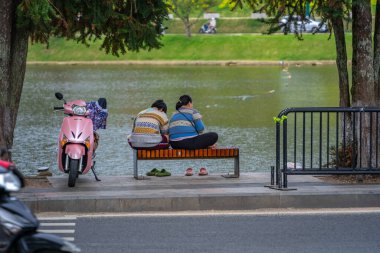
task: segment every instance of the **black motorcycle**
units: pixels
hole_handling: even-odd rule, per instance
[[[73,244],[57,236],[51,234],[41,233],[37,231],[39,227],[39,222],[35,216],[28,207],[16,198],[10,196],[10,193],[17,191],[24,186],[24,181],[21,173],[10,163],[0,160],[0,253],[73,253],[80,252],[80,249]]]

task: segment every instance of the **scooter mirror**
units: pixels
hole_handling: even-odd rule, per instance
[[[63,94],[62,94],[58,92],[57,93],[56,91],[55,96],[58,100],[62,100],[63,98]]]

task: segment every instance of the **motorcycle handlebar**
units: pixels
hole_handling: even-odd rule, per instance
[[[63,107],[58,107],[54,106],[54,110],[63,110],[65,108]]]

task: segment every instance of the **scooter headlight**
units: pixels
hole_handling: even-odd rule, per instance
[[[62,147],[68,142],[68,138],[63,134],[63,136],[60,142],[61,147]]]
[[[81,116],[86,114],[86,107],[82,106],[74,106],[73,109],[73,113],[76,115],[81,115]]]

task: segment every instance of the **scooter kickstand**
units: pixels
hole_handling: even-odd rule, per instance
[[[92,171],[95,177],[96,181],[101,181],[97,176],[96,172],[95,171],[95,165],[96,161],[94,161],[94,163],[92,167],[91,168]]]

